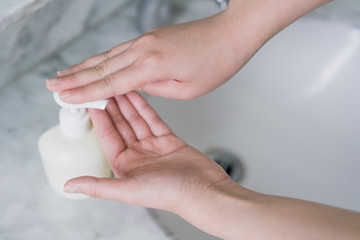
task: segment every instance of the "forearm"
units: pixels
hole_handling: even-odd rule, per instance
[[[360,213],[350,211],[311,202],[262,194],[257,193],[246,189],[236,184],[230,184],[225,186],[206,192],[196,204],[196,210],[191,208],[187,211],[182,212],[183,217],[201,229],[209,233],[227,240],[250,239],[324,239],[360,239]]]
[[[360,213],[312,202],[295,199],[273,196],[269,195],[265,195],[265,201],[258,206],[257,211],[264,216],[260,216],[262,227],[267,230],[263,232],[274,239],[278,239],[284,235],[284,239],[324,239],[328,240],[333,239],[360,239]]]
[[[230,54],[231,60],[238,65],[238,70],[254,55],[259,48],[275,35],[295,21],[299,18],[311,11],[331,1],[332,0],[286,0],[282,1],[278,0],[231,0],[227,9],[218,16],[223,27],[222,26],[221,34],[225,35],[227,40],[228,45],[231,49]]]

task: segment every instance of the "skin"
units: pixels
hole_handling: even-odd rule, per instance
[[[116,178],[98,178],[86,176],[69,180],[65,185],[64,190],[71,193],[81,193],[99,198],[124,202],[141,206],[166,210],[176,213],[195,226],[215,236],[225,239],[305,239],[360,239],[360,213],[350,211],[310,202],[258,193],[245,188],[232,181],[220,166],[205,155],[188,145],[177,137],[173,133],[139,94],[135,92],[111,98],[106,111],[90,109],[91,118]]]
[[[204,231],[224,239],[360,239],[360,214],[355,212],[305,201],[256,193],[233,182],[219,166],[206,156],[176,137],[151,108],[134,90],[141,90],[151,94],[170,98],[191,99],[212,91],[227,81],[240,70],[264,43],[295,20],[312,10],[328,2],[328,0],[231,0],[228,8],[219,14],[200,20],[155,29],[137,38],[118,45],[105,52],[90,58],[72,67],[58,72],[58,77],[46,80],[46,84],[49,90],[59,92],[65,102],[78,103],[107,98],[111,99],[106,111],[89,110],[94,124],[113,171],[116,177],[100,179],[86,176],[70,180],[65,184],[64,192],[82,193],[95,197],[174,212]]]

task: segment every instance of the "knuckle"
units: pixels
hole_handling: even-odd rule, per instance
[[[139,47],[141,47],[150,46],[154,44],[158,41],[159,37],[159,35],[155,32],[157,31],[151,31],[149,32],[144,34],[135,41],[133,45]]]
[[[99,187],[98,186],[99,182],[100,184],[100,179],[97,178],[93,181],[95,182],[91,185],[90,186],[89,191],[89,195],[97,198],[102,198],[101,188]]]
[[[137,60],[137,64],[143,71],[145,70],[146,72],[154,70],[156,67],[161,65],[161,61],[162,57],[161,53],[156,51],[153,51],[146,54]]]
[[[153,111],[150,105],[144,104],[144,105],[140,107],[145,112],[153,112],[149,117],[149,123],[150,125],[157,124],[162,122],[162,120],[159,115],[155,112],[154,113]]]
[[[100,88],[104,88],[106,89],[113,88],[113,78],[111,74],[110,75],[106,75],[101,79],[98,81],[98,83],[100,86]]]
[[[154,126],[159,125],[163,123],[162,119],[156,114],[154,114],[154,115],[150,117],[149,121],[149,125],[150,124]]]
[[[117,123],[119,126],[122,126],[127,124],[126,119],[125,121],[124,117],[120,114],[113,117],[113,122]],[[125,132],[122,133],[126,134]]]
[[[91,71],[98,76],[103,78],[104,77],[106,76],[106,63],[104,62],[102,62],[96,65],[91,68]]]
[[[161,117],[160,119],[159,115],[155,114],[150,118],[150,123],[153,124],[158,124],[162,122]]]
[[[106,51],[102,53],[105,59],[107,59],[111,58],[113,50],[113,48],[111,48]]]
[[[98,134],[101,139],[103,139],[111,137],[116,134],[116,132],[113,126],[107,126],[109,127],[102,128],[100,132]]]
[[[140,116],[136,114],[133,114],[129,117],[128,122],[135,123],[135,124],[142,121],[142,118]]]

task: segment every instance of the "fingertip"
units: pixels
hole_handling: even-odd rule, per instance
[[[82,90],[83,87],[78,87],[80,88],[68,89],[61,91],[57,91],[60,92],[59,95],[59,96],[62,101],[66,103],[73,104],[79,104],[95,101],[90,95],[83,91]]]
[[[126,94],[126,95],[131,98],[138,96],[142,97],[141,94],[136,91],[132,91]]]
[[[103,112],[105,110],[93,108],[89,108],[87,109],[90,115],[90,116],[96,114]]]
[[[145,98],[141,94],[136,91],[132,91],[126,94],[126,95],[129,100],[134,104],[134,103],[136,104],[137,103],[141,103],[145,105],[149,105]]]
[[[63,191],[67,193],[80,193],[80,188],[76,186],[66,186],[65,184]]]
[[[77,183],[77,179],[79,178],[75,178],[68,180],[64,185],[63,190],[64,192],[71,193],[80,193],[80,188],[78,184]]]
[[[60,80],[56,78],[50,78],[45,80],[45,87],[50,91],[55,92],[59,92],[59,84]]]
[[[87,194],[86,191],[87,186],[92,184],[93,183],[98,181],[98,178],[90,176],[83,176],[79,177],[73,178],[69,180],[64,184],[64,189],[63,187],[64,192],[71,193],[82,193]]]
[[[73,94],[74,92],[71,88],[70,90],[66,90],[61,92],[59,95],[60,98],[66,102],[66,100],[68,100]]]
[[[72,74],[71,68],[67,68],[69,69],[58,70],[57,73],[57,77],[61,77],[66,76],[70,74]]]
[[[93,122],[93,124],[96,124],[96,126],[98,122],[101,123],[102,123],[103,116],[105,116],[102,114],[106,114],[106,111],[100,109],[88,108],[87,110]]]
[[[48,90],[54,92],[60,92],[64,90],[65,90],[62,81],[63,79],[61,77],[58,77],[54,78],[49,78],[45,80],[45,85]]]
[[[46,85],[49,86],[53,86],[59,83],[60,81],[60,79],[58,78],[49,78],[47,79],[46,80]]]

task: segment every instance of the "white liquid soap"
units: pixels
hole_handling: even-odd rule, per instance
[[[62,108],[59,113],[59,124],[49,129],[42,134],[38,142],[39,151],[43,164],[46,176],[51,187],[59,194],[64,197],[71,199],[85,199],[90,197],[81,193],[77,194],[65,193],[63,190],[64,184],[71,178],[82,176],[107,177],[111,177],[111,169],[106,158],[92,124],[86,108],[96,108],[104,110],[108,101],[103,100],[81,104],[67,104],[60,99],[58,93],[54,93],[55,100]]]

